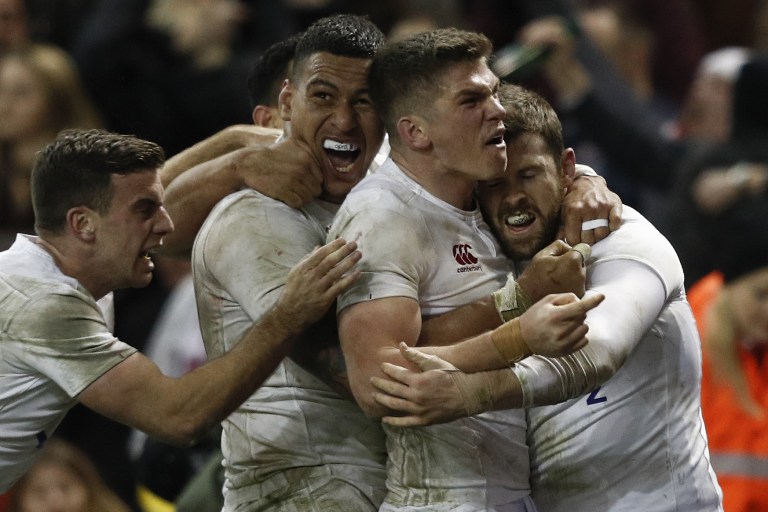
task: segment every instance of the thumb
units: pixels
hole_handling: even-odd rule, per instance
[[[581,307],[584,313],[598,306],[606,297],[601,293],[597,293],[586,296],[580,301]]]
[[[434,355],[427,354],[415,348],[409,346],[402,341],[399,346],[401,354],[406,360],[415,364],[423,371],[434,370],[456,370],[456,367],[440,358]]]

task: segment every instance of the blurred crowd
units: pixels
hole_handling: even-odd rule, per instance
[[[715,469],[727,467],[730,456],[747,456],[768,465],[767,373],[763,368],[763,343],[768,340],[768,143],[768,0],[370,0],[362,3],[349,0],[0,0],[0,251],[9,247],[16,232],[33,232],[28,176],[36,153],[66,127],[100,127],[158,142],[170,157],[228,126],[251,123],[247,79],[254,62],[273,44],[291,37],[319,17],[338,12],[366,14],[391,38],[434,27],[453,26],[484,32],[495,44],[494,69],[503,79],[533,88],[552,102],[563,122],[566,146],[575,148],[577,160],[596,169],[625,202],[645,215],[669,238],[681,258],[704,343],[705,371],[703,406]],[[0,511],[45,511],[46,492],[74,492],[69,511],[167,510],[216,452],[217,433],[212,433],[210,444],[190,450],[177,450],[145,439],[79,405],[68,415],[46,453],[11,495],[0,498]],[[166,373],[182,374],[205,360],[191,293],[188,262],[161,259],[152,284],[146,288],[115,293],[116,336],[155,357]],[[726,510],[746,510],[726,495]],[[750,485],[751,476],[736,475],[737,485]]]

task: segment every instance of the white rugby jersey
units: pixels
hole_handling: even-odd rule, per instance
[[[581,352],[589,357],[589,365],[576,355],[550,359],[532,356],[513,368],[523,384],[526,404],[556,404],[528,409],[528,437],[531,453],[531,481],[534,501],[541,512],[695,511],[704,512],[721,510],[719,488],[709,462],[706,434],[700,411],[701,352],[695,321],[684,294],[682,268],[672,246],[646,219],[625,205],[622,227],[594,246],[587,268],[587,290],[605,293],[603,304],[588,313],[590,343]],[[586,394],[572,391],[590,385],[581,380],[582,375],[604,374]],[[557,404],[568,395],[580,395]]]
[[[77,280],[62,273],[49,253],[35,243],[36,237],[20,234],[10,249],[0,253],[0,395],[0,492],[7,490],[33,463],[39,451],[71,407],[77,403],[76,396],[99,377],[134,353],[136,349],[122,342],[112,334],[112,293],[97,303]]]
[[[357,241],[363,257],[359,265],[363,275],[338,299],[339,310],[358,302],[386,297],[404,296],[417,300],[424,316],[437,315],[487,296],[505,283],[510,266],[478,210],[462,211],[435,197],[401,171],[389,158],[376,172],[368,176],[350,192],[338,213],[328,238],[340,237]],[[528,473],[528,452],[525,439],[525,423],[523,410],[489,413],[436,426],[403,429],[385,426],[389,459],[387,470],[387,497],[381,510],[421,510],[516,511],[525,509],[522,503],[529,494]]]
[[[316,491],[311,487],[326,477],[344,479],[359,488],[371,503],[380,503],[383,493],[385,453],[384,436],[379,423],[366,417],[355,403],[342,397],[318,378],[287,357],[264,384],[240,407],[223,422],[222,447],[226,465],[225,510],[259,500],[268,501],[269,494],[289,486],[303,487],[309,495]],[[226,197],[212,211],[198,235],[193,250],[193,272],[202,332],[209,358],[216,357],[231,349],[253,324],[277,302],[291,268],[316,247],[325,243],[327,229],[338,206],[318,200],[298,210],[251,190],[245,190]],[[320,343],[339,343],[335,336],[330,340],[316,340]]]

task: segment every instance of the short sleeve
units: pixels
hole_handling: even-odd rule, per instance
[[[20,308],[8,324],[4,351],[8,350],[7,358],[47,377],[63,389],[69,396],[74,397],[100,376],[135,352],[136,349],[120,341],[109,330],[102,312],[95,302],[78,291],[62,289],[30,295],[24,306]]]

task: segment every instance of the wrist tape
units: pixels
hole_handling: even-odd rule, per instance
[[[490,377],[487,372],[481,372],[469,374],[464,373],[459,370],[443,370],[448,372],[452,379],[462,398],[462,404],[468,417],[473,415],[492,410],[494,402],[493,387]]]
[[[518,283],[514,280],[514,276],[510,273],[507,282],[504,287],[492,293],[492,295],[496,309],[502,321],[504,322],[520,316],[532,305],[532,301]]]
[[[533,354],[523,338],[520,327],[520,323],[518,319],[513,319],[490,332],[491,339],[494,345],[503,359],[509,364],[513,364]]]

